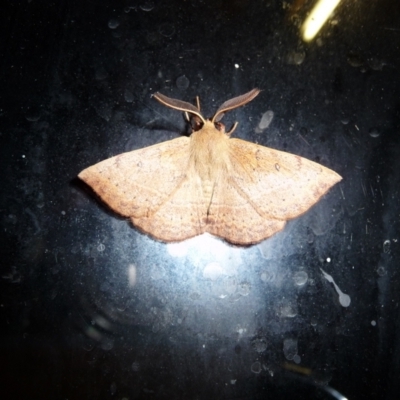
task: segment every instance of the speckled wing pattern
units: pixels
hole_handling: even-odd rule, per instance
[[[134,225],[144,232],[148,233],[161,240],[170,241],[182,240],[202,233],[203,229],[201,225],[199,212],[201,200],[196,194],[198,189],[196,180],[188,178],[186,173],[190,153],[189,146],[190,140],[187,136],[171,140],[141,149],[121,154],[98,163],[82,171],[78,176],[93,189],[110,208],[122,216],[130,217]]]
[[[286,221],[297,217],[304,213],[320,199],[331,187],[342,179],[337,173],[319,164],[299,156],[265,147],[235,138],[229,140],[230,148],[231,168],[224,180],[218,183],[208,218],[210,223],[206,230],[214,235],[225,238],[231,242],[239,244],[247,244],[256,243],[271,236],[285,227]]]
[[[240,245],[247,245],[257,243],[271,236],[282,229],[286,225],[286,220],[282,219],[269,218],[261,213],[257,204],[253,202],[241,188],[236,183],[234,177],[226,176],[225,179],[221,179],[216,183],[214,195],[209,208],[205,230],[209,233],[219,237],[223,238],[229,242]]]

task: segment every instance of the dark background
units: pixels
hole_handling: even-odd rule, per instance
[[[349,399],[398,399],[400,366],[399,264],[400,106],[400,24],[398,0],[344,1],[316,39],[308,44],[301,41],[298,29],[314,2],[297,2],[296,12],[289,1],[57,1],[4,1],[0,13],[1,28],[0,153],[1,166],[0,393],[1,399],[308,399],[343,398],[328,394],[333,387]],[[112,213],[75,177],[83,168],[117,154],[177,137],[186,130],[182,113],[163,107],[150,97],[156,91],[190,102],[199,94],[204,115],[210,116],[222,102],[258,86],[263,92],[250,104],[226,115],[226,124],[240,121],[234,136],[306,157],[337,171],[344,178],[307,214],[289,223],[283,232],[257,246],[239,249],[207,235],[168,246],[139,233],[128,222]],[[259,134],[256,129],[264,113],[270,109],[275,115],[269,127]],[[350,307],[340,305],[338,290],[351,296]],[[333,277],[336,287],[323,276],[321,269]]]

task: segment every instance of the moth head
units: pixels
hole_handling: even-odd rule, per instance
[[[187,114],[186,112],[186,116],[187,120],[189,120],[192,131],[197,132],[195,131],[199,131],[202,128],[204,124],[204,120],[197,115],[195,114],[192,115],[190,119]]]

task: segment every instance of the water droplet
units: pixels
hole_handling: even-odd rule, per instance
[[[377,58],[372,58],[368,60],[368,64],[371,69],[374,70],[379,71],[383,69],[383,68],[386,64],[384,61],[376,59]]]
[[[122,32],[117,30],[113,30],[112,32],[112,36],[115,38],[120,38],[122,36]]]
[[[214,281],[225,274],[224,270],[220,264],[216,262],[212,262],[207,265],[206,266],[203,270],[203,277],[210,280]]]
[[[153,1],[145,1],[141,6],[140,4],[140,9],[146,12],[147,12],[151,11],[154,7],[154,5]]]
[[[89,352],[90,351],[94,348],[94,344],[91,342],[87,342],[82,346],[84,350]]]
[[[301,361],[301,357],[297,354],[293,357],[293,361],[297,364],[299,364]]]
[[[353,67],[359,67],[363,65],[363,61],[361,57],[359,55],[355,54],[349,54],[347,58],[348,63]]]
[[[133,362],[131,367],[134,372],[138,372],[140,370],[140,366],[139,362],[135,361]]]
[[[37,122],[40,118],[40,113],[38,109],[30,108],[26,116],[26,120],[30,122]]]
[[[8,217],[10,223],[14,224],[16,223],[18,219],[16,215],[13,214],[9,214]]]
[[[109,339],[106,339],[102,342],[101,347],[102,349],[107,351],[111,350],[114,346],[114,344],[113,340]]]
[[[175,27],[171,24],[167,23],[163,23],[159,28],[159,32],[162,36],[167,37],[171,37],[175,32]]]
[[[274,116],[274,112],[271,110],[267,110],[262,116],[260,121],[258,125],[258,130],[261,131],[256,133],[260,133],[264,130],[268,128],[272,121]]]
[[[260,353],[265,351],[267,347],[267,343],[266,339],[262,337],[257,337],[259,338],[254,338],[251,342],[251,344],[253,348],[255,351]]]
[[[225,279],[224,280],[224,285],[223,283],[224,291],[229,295],[233,294],[236,290],[237,286],[237,283],[235,277],[231,276],[230,276]]]
[[[339,297],[339,302],[343,307],[347,307],[350,305],[351,301],[351,300],[350,296],[342,292],[341,290],[335,282],[332,276],[328,274],[322,269],[320,267],[321,272],[322,272],[325,279],[329,282],[333,284],[336,291]]]
[[[293,276],[293,278],[295,285],[300,286],[301,286],[305,285],[308,279],[308,274],[304,271],[297,271]]]
[[[376,138],[380,136],[380,130],[378,128],[374,127],[369,129],[369,135],[374,138]]]
[[[275,276],[271,273],[266,271],[262,271],[260,275],[260,279],[264,282],[269,282],[273,281]]]
[[[124,98],[126,102],[131,103],[133,102],[134,98],[134,96],[132,92],[127,89],[125,89],[124,94]]]
[[[107,78],[108,74],[104,66],[100,66],[96,69],[95,74],[95,79],[98,80],[105,80],[103,79]]]
[[[189,295],[190,299],[195,300],[201,299],[199,298],[201,297],[199,293],[195,292],[194,292]]]
[[[157,45],[160,40],[160,37],[158,33],[156,32],[149,32],[146,37],[146,40],[148,44],[152,46]]]
[[[256,374],[259,374],[260,373],[262,369],[261,367],[261,363],[258,361],[254,362],[251,366],[251,371]]]
[[[190,82],[188,78],[184,75],[182,75],[176,79],[176,85],[178,89],[183,90],[187,89],[189,86]]]
[[[111,396],[114,396],[117,390],[117,386],[115,382],[112,382],[110,386],[110,392]]]
[[[233,302],[240,300],[242,297],[242,295],[238,292],[234,293],[230,298],[230,301]],[[224,298],[226,297],[225,293],[224,295],[221,295],[220,298]]]
[[[97,248],[97,249],[99,252],[103,252],[105,249],[105,245],[101,243],[100,243]]]
[[[387,273],[386,269],[382,266],[379,266],[377,269],[377,274],[382,277],[383,275],[384,277]]]
[[[305,52],[303,51],[293,51],[288,53],[286,59],[288,64],[293,65],[301,65],[303,62],[305,58]]]
[[[278,312],[281,317],[292,318],[294,318],[297,314],[297,307],[294,305],[288,302],[283,302],[283,303],[279,305]]]
[[[94,105],[96,111],[99,117],[103,118],[104,120],[108,121],[111,119],[112,115],[112,109],[110,104],[106,103],[100,103]]]
[[[390,253],[390,240],[385,240],[383,244],[383,252],[386,254]]]
[[[238,286],[238,293],[242,296],[246,296],[250,293],[251,289],[251,286],[249,282],[241,282]]]
[[[283,352],[286,359],[289,360],[293,360],[296,355],[298,351],[297,344],[297,340],[295,339],[289,338],[284,340],[283,348]]]
[[[108,23],[108,27],[111,29],[116,29],[120,24],[119,20],[115,18],[111,19],[110,19]]]

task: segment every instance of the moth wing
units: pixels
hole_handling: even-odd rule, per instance
[[[216,183],[211,203],[208,210],[205,230],[211,234],[222,238],[232,243],[240,245],[248,245],[257,243],[271,236],[284,228],[286,221],[281,219],[270,218],[260,213],[252,199],[245,194],[236,182],[234,177],[222,176]]]
[[[149,234],[158,239],[167,242],[181,241],[204,233],[205,229],[204,217],[206,214],[207,206],[201,193],[201,183],[200,179],[189,171],[187,175],[180,182],[169,196],[165,198],[162,204],[149,215],[143,215],[139,217],[131,217],[132,223],[142,231]]]
[[[140,218],[151,215],[163,204],[186,177],[185,172],[189,158],[189,137],[181,137],[175,139],[144,148],[121,154],[98,163],[83,170],[78,176],[93,189],[110,208],[119,214],[126,217]]]
[[[111,209],[123,216],[130,217],[133,224],[142,231],[151,235],[157,239],[169,242],[183,240],[203,233],[205,225],[202,218],[202,213],[205,207],[199,194],[201,186],[200,180],[188,172],[188,164],[190,153],[190,138],[182,137],[145,148],[118,155],[94,165],[82,171],[78,176],[90,186]]]
[[[304,213],[312,206],[334,185],[342,179],[337,173],[319,164],[302,157],[234,138],[230,140],[231,180],[241,194],[249,200],[258,213],[268,219],[285,220],[293,219]]]

